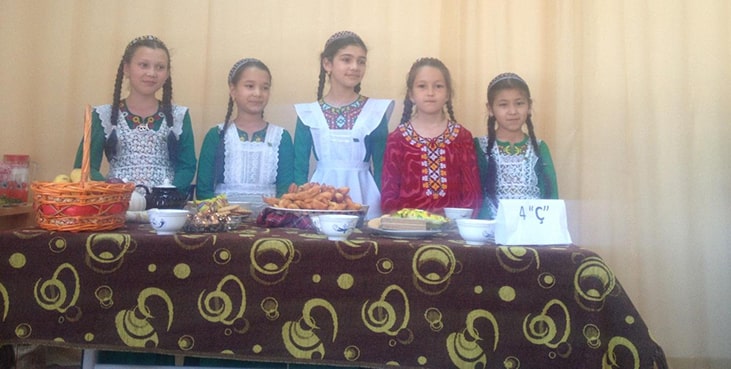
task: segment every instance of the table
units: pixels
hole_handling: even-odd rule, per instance
[[[392,239],[357,230],[348,241],[329,241],[323,236],[295,228],[261,228],[249,224],[233,232],[158,236],[144,224],[131,224],[112,232],[51,232],[35,228],[0,232],[0,344],[35,344],[290,363],[310,363],[375,368],[398,366],[406,368],[667,368],[664,355],[609,266],[595,252],[572,245],[549,247],[466,246],[454,232],[423,239]]]
[[[0,207],[0,230],[4,230],[25,227],[31,226],[35,225],[33,206],[28,203],[15,206],[6,206]]]

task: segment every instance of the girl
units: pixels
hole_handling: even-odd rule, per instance
[[[393,100],[372,99],[359,94],[361,82],[365,73],[367,48],[359,36],[352,32],[343,31],[330,36],[321,55],[319,82],[316,102],[294,105],[298,116],[295,133],[295,183],[300,185],[308,181],[310,153],[314,153],[317,164],[310,181],[332,185],[336,187],[348,186],[350,195],[353,201],[369,206],[367,219],[380,216],[380,193],[379,188],[385,143],[388,132],[388,124],[394,105]],[[323,96],[326,75],[331,87],[327,94]]]
[[[400,124],[388,137],[384,162],[382,189],[382,208],[384,212],[392,212],[404,208],[417,208],[442,214],[445,207],[471,208],[476,212],[481,202],[479,179],[471,132],[457,122],[454,116],[452,101],[453,89],[449,71],[440,60],[433,58],[420,58],[412,66],[407,77],[407,92],[404,102],[404,110]]]
[[[99,170],[104,152],[109,162],[108,178],[126,179],[135,183],[151,187],[171,183],[181,192],[186,193],[195,174],[196,162],[194,138],[188,108],[172,104],[172,82],[170,74],[170,54],[164,43],[156,37],[147,35],[136,38],[127,45],[117,71],[112,104],[95,107],[92,113],[92,123],[90,153],[91,180],[105,180]],[[129,93],[124,100],[120,98],[123,77],[128,79]],[[76,155],[75,168],[81,168],[82,150],[81,144]],[[162,87],[162,101],[157,99],[156,94]]]
[[[263,117],[264,109],[268,102],[271,84],[271,74],[267,66],[258,59],[246,58],[235,63],[228,76],[229,94],[228,108],[224,122],[210,129],[205,138],[201,149],[197,179],[196,194],[198,199],[207,199],[219,194],[226,194],[228,201],[249,202],[252,211],[257,214],[264,205],[262,196],[273,197],[286,193],[290,184],[294,182],[293,167],[294,156],[292,139],[288,131],[281,127],[267,122]],[[238,114],[234,120],[230,120],[235,102]]]
[[[92,113],[92,122],[90,152],[91,180],[105,180],[99,170],[103,154],[106,154],[109,164],[108,178],[119,178],[150,187],[171,183],[181,192],[187,193],[196,169],[195,143],[188,108],[172,104],[172,82],[170,74],[170,56],[167,46],[155,36],[148,35],[135,38],[127,46],[118,67],[114,88],[112,105],[96,106]],[[174,356],[143,353],[125,353],[100,351],[99,363],[174,364]],[[123,77],[128,78],[129,92],[125,99],[120,99]],[[76,154],[75,168],[81,167],[83,141]],[[156,93],[162,88],[162,100],[157,100]]]
[[[503,199],[558,199],[558,189],[556,175],[548,146],[542,141],[536,139],[531,118],[532,101],[528,86],[522,78],[513,73],[505,73],[497,76],[490,82],[487,90],[488,136],[475,138],[475,147],[478,154],[481,178],[483,183],[484,204],[479,214],[480,218],[494,219],[497,214],[498,200]],[[527,127],[528,135],[523,130],[523,126]]]

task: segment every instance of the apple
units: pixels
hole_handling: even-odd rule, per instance
[[[111,177],[106,179],[106,183],[115,184],[121,184],[125,183],[122,179],[118,178]]]
[[[71,179],[68,175],[64,174],[58,174],[53,180],[54,183],[71,183]]]
[[[80,168],[76,168],[72,170],[69,176],[71,181],[71,182],[76,183],[80,182],[82,173]]]

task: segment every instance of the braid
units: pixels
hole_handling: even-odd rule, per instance
[[[404,100],[404,108],[402,116],[400,123],[400,125],[402,125],[408,122],[411,118],[413,110],[413,103],[407,96]]]
[[[119,64],[114,84],[113,99],[110,111],[110,122],[113,127],[117,125],[119,114],[119,108],[121,97],[121,90],[124,72],[124,56]],[[109,137],[105,141],[104,146],[104,150],[108,160],[113,159],[116,155],[117,137],[116,130],[113,130]]]
[[[451,98],[447,101],[446,106],[449,117],[452,122],[457,123],[457,121],[454,114],[453,106]]]
[[[216,151],[214,161],[214,186],[218,183],[222,183],[224,180],[224,172],[225,150],[225,138],[226,132],[230,126],[231,122],[230,118],[232,113],[234,103],[232,98],[229,97],[228,107],[227,112],[222,129],[219,133],[219,142]]]
[[[320,69],[318,86],[317,91],[317,99],[318,101],[322,99],[323,95],[325,80],[326,73],[323,67],[321,65]]]
[[[537,141],[534,131],[534,126],[532,120],[532,115],[528,113],[528,116],[526,120],[526,124],[531,142],[531,144],[538,159],[536,166],[539,172],[536,174],[541,177],[545,185],[545,193],[540,194],[544,197],[548,194],[552,193],[552,185],[549,179],[544,167],[544,163],[540,152],[540,148]]]
[[[360,93],[361,89],[361,83],[359,83],[354,87],[354,91],[357,93]]]
[[[488,144],[487,146],[488,164],[486,176],[483,180],[485,193],[489,201],[496,207],[498,206],[497,191],[497,165],[496,160],[493,154],[493,150],[496,140],[496,119],[493,115],[488,118]]]
[[[163,85],[162,108],[165,119],[168,127],[173,127],[174,123],[172,100],[172,80],[169,76]],[[167,139],[169,160],[173,163],[173,167],[177,165],[178,151],[178,140],[173,131],[171,130],[168,135]]]

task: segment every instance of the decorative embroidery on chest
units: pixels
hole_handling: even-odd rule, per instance
[[[446,147],[455,139],[458,134],[460,129],[455,125],[450,123],[446,133],[430,140],[422,137],[415,132],[410,124],[401,128],[403,135],[410,145],[414,146],[421,151],[420,159],[422,168],[421,173],[421,183],[426,195],[436,199],[446,196],[446,192],[448,188],[446,157],[447,152]]]
[[[358,116],[362,110],[366,99],[364,96],[360,96],[357,100],[347,106],[337,107],[333,107],[321,100],[320,103],[323,113],[330,129],[352,129]]]

